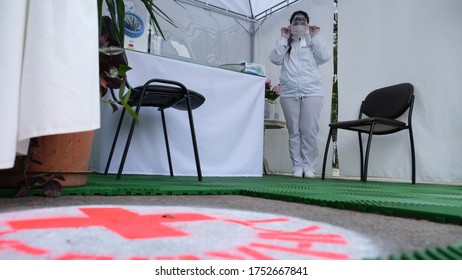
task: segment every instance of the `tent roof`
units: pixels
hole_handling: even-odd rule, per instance
[[[231,0],[181,0],[179,1],[206,8],[213,9],[213,10],[244,18],[251,20],[259,21],[265,19],[269,15],[273,13],[277,12],[301,0]]]

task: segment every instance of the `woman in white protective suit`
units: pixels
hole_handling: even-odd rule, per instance
[[[280,76],[281,92],[280,102],[286,121],[289,137],[289,152],[293,164],[292,175],[296,177],[314,178],[319,153],[318,149],[317,138],[319,127],[318,123],[323,103],[322,81],[318,66],[326,62],[332,57],[332,46],[327,46],[319,34],[320,27],[309,25],[309,15],[303,11],[295,11],[290,18],[290,26],[281,28],[281,35],[269,56],[270,61],[277,65],[282,65]]]

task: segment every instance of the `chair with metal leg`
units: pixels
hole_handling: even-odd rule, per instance
[[[412,125],[412,116],[414,100],[414,88],[412,84],[408,83],[403,83],[377,89],[368,94],[361,105],[358,119],[354,120],[335,122],[329,124],[330,128],[326,145],[323,162],[322,175],[322,179],[325,179],[326,161],[333,130],[340,129],[358,132],[360,155],[360,177],[363,182],[367,182],[368,164],[370,151],[373,135],[385,135],[395,133],[404,130],[408,130],[410,143],[412,175],[412,184],[415,184],[416,177],[415,164],[415,152]],[[367,134],[368,138],[365,157],[363,154],[362,134]],[[397,119],[407,112],[407,122]]]
[[[135,113],[139,115],[141,107],[155,107],[161,112],[162,124],[167,152],[170,176],[174,175],[169,144],[167,129],[164,110],[170,108],[187,111],[188,118],[194,153],[198,180],[202,182],[202,174],[197,143],[193,117],[192,111],[202,105],[205,101],[205,97],[198,93],[185,87],[182,83],[175,81],[155,78],[148,81],[143,85],[136,87],[127,86],[130,88],[131,92],[127,102],[129,106],[135,109]],[[128,135],[120,164],[118,170],[117,179],[121,178],[125,162],[136,125],[135,119],[133,119]],[[123,121],[126,112],[126,108],[122,108],[121,116],[116,131],[106,166],[104,174],[108,173]],[[102,28],[104,34],[108,34],[112,40],[118,40],[116,35],[112,26],[112,21],[110,17],[103,17]],[[124,53],[117,55],[122,64],[128,65],[127,59]],[[110,89],[114,99],[116,99],[113,90]]]

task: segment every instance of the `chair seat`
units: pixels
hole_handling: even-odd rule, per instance
[[[357,120],[344,121],[331,123],[328,125],[332,128],[337,129],[343,129],[365,133],[369,133],[371,125],[375,122],[373,134],[384,134],[393,133],[406,128],[408,126],[404,122],[396,120],[377,117],[371,117],[369,118],[365,118]]]
[[[149,85],[146,90],[146,94],[142,101],[142,106],[147,106],[158,107],[162,109],[171,107],[176,109],[185,111],[189,108],[187,108],[186,96],[182,89],[178,87],[163,86],[155,85]],[[193,110],[201,106],[205,101],[205,97],[202,95],[192,90],[188,90],[190,98],[191,109]],[[140,87],[133,88],[129,103],[131,107],[136,105],[136,101],[141,93],[144,86],[138,86]]]

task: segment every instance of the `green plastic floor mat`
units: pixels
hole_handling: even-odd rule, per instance
[[[198,181],[196,177],[180,177],[158,176],[124,175],[121,180],[116,180],[114,175],[91,174],[86,185],[81,187],[69,187],[63,188],[62,196],[122,196],[193,195],[239,195],[278,200],[372,213],[407,218],[429,220],[435,222],[462,225],[462,186],[435,184],[418,184],[370,181],[366,183],[358,181],[341,179],[311,180],[286,176],[266,175],[262,177],[204,177],[202,181]],[[406,252],[399,256],[392,255],[387,259],[462,259],[462,242],[444,247],[428,248],[413,252]],[[17,190],[4,188],[0,190],[0,197],[13,197]],[[44,191],[40,189],[31,189],[30,196],[42,196]]]
[[[310,204],[366,212],[370,212],[400,217],[422,219],[443,223],[462,224],[462,186],[431,184],[416,184],[388,182],[363,182],[350,180],[332,179],[322,180],[318,179],[310,180],[285,176],[268,175],[261,177],[205,177],[203,181],[198,181],[196,177],[143,176],[139,175],[124,175],[121,180],[116,180],[114,175],[91,174],[85,186],[64,188],[63,195],[178,195],[242,195]],[[11,189],[0,189],[0,196],[7,197],[13,196],[17,190]],[[42,195],[42,190],[33,188],[30,195]]]

